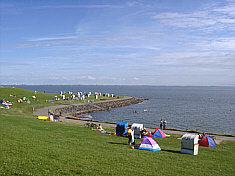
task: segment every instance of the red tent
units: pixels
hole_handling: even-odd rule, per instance
[[[212,139],[209,135],[205,135],[199,142],[199,146],[212,147],[216,147],[216,144],[213,138]]]

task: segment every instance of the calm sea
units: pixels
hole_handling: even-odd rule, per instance
[[[142,123],[146,126],[154,127],[158,127],[161,119],[167,120],[167,127],[171,128],[186,129],[198,130],[206,132],[211,132],[225,134],[235,134],[235,87],[190,87],[156,86],[90,86],[86,85],[80,86],[61,85],[55,86],[51,86],[31,85],[33,86],[24,85],[22,86],[14,86],[17,87],[32,90],[50,92],[71,91],[76,92],[80,91],[87,92],[93,92],[112,93],[120,95],[124,95],[148,98],[150,99],[142,103],[134,105],[110,110],[112,111],[96,112],[91,114],[94,119],[102,121],[116,122],[123,120],[133,123]],[[139,113],[134,113],[133,111],[137,111]]]

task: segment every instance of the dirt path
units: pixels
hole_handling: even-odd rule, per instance
[[[218,135],[211,135],[214,136],[216,144],[220,144],[222,141],[227,140],[235,141],[235,137],[222,136]],[[62,117],[61,120],[67,122],[73,123],[84,124],[88,122],[82,120],[78,120],[68,119],[64,117]],[[169,130],[164,130],[162,131],[166,134],[176,134],[183,135],[187,133],[189,132],[184,131],[186,132],[181,131]],[[107,123],[103,122],[94,122],[92,123],[100,124],[104,127],[102,128],[109,127],[115,128],[116,126],[116,124]],[[154,131],[154,129],[152,128],[147,128],[148,131]],[[196,133],[189,133],[192,134],[198,134]]]
[[[65,105],[62,104],[62,105],[51,106],[42,108],[40,109],[36,109],[36,112],[35,110],[34,115],[41,116],[48,116],[48,111],[51,110],[64,107],[71,106],[67,104]]]
[[[60,105],[47,107],[39,109],[34,112],[35,115],[40,116],[48,116],[48,111],[54,109],[69,106],[71,106],[66,104],[67,105]],[[216,138],[215,139],[216,144],[220,144],[223,140],[228,140],[235,141],[235,137],[224,136],[218,135],[212,135]],[[61,116],[60,119],[65,122],[81,124],[83,124],[87,123],[87,121],[81,120],[68,119],[68,118]],[[188,132],[185,131],[182,131],[168,130],[162,130],[167,134],[177,134],[182,135]],[[92,123],[100,124],[104,127],[103,128],[107,127],[111,127],[115,128],[116,126],[116,124],[101,122],[94,122]],[[155,131],[154,130],[153,128],[147,128],[147,130],[151,131]],[[192,133],[190,134],[194,134],[196,133]]]

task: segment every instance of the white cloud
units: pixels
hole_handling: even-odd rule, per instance
[[[211,48],[218,50],[231,50],[235,51],[235,38],[219,38],[217,39],[212,41],[210,45],[211,45]]]
[[[60,37],[48,37],[36,38],[28,40],[29,41],[43,41],[54,40],[58,40],[73,39],[77,39],[77,36],[62,36]]]
[[[89,75],[88,77],[87,75],[87,79],[93,80],[97,79],[94,77]]]
[[[235,49],[235,38],[233,37],[217,37],[219,38],[214,37],[212,38],[208,37],[203,40],[198,40],[196,44],[195,42],[195,47],[199,50],[203,50],[207,51],[216,50],[221,52],[222,51],[234,51]]]
[[[113,45],[115,46],[110,46],[108,47],[117,48],[123,48],[136,49],[140,49],[155,50],[161,50],[159,49],[161,48],[152,46],[150,45],[148,46],[144,45],[146,46],[137,45],[133,46],[135,45],[115,45],[117,46]]]
[[[187,14],[181,13],[162,13],[153,17],[156,19],[158,19],[163,23],[167,25],[169,25],[182,28],[195,27],[197,28],[204,27],[216,24],[216,19],[211,18],[209,17],[207,12],[196,12],[194,13]]]
[[[235,6],[230,4],[223,7],[216,5],[216,7],[209,7],[190,13],[168,12],[156,14],[152,17],[155,19],[159,20],[162,24],[176,27],[181,28],[186,28],[191,29],[189,28],[200,30],[207,32],[222,30],[227,29],[234,30],[235,19]]]
[[[137,81],[140,79],[137,77],[132,78]]]
[[[51,6],[53,5],[43,6],[39,6],[34,8],[37,9],[63,9],[67,8],[71,9],[78,8],[92,8],[90,9],[97,8],[124,8],[121,6],[116,5],[104,4],[95,4],[93,5],[57,5]]]
[[[97,79],[94,77],[89,75],[87,76],[80,76],[80,79],[84,79],[93,80]]]
[[[48,47],[60,45],[70,44],[75,42],[75,41],[71,39],[72,40],[64,40],[52,41],[54,40],[50,41],[51,40],[47,41],[45,40],[44,42],[44,40],[27,43],[19,44],[15,47],[19,48],[23,48],[38,47]]]
[[[223,7],[213,9],[213,11],[222,13],[227,14],[232,16],[235,15],[235,3],[230,3],[228,4]]]

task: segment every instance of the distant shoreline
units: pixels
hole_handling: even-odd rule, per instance
[[[0,85],[2,87],[11,87],[28,86],[147,86],[152,87],[150,86],[157,87],[235,87],[235,85],[114,85],[110,84],[104,85],[94,85],[86,84],[88,85],[84,84],[78,85],[74,84],[68,85],[70,84],[66,85],[56,84],[55,85],[51,84],[17,84],[13,85]]]

